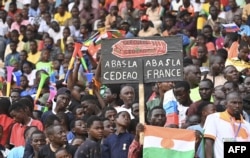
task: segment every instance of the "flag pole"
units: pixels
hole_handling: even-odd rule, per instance
[[[140,82],[139,85],[139,119],[140,123],[145,124],[145,112],[144,97],[144,86],[143,82]],[[144,132],[141,132],[140,135],[140,143],[142,146],[144,137]]]

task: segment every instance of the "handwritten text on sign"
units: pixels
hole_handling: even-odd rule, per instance
[[[102,48],[101,52],[102,56],[102,81],[104,84],[111,83],[139,83],[139,81],[143,81],[145,83],[151,82],[172,81],[183,80],[183,66],[182,45],[182,41],[181,37],[174,36],[169,38],[155,37],[141,39],[137,38],[131,39],[114,39],[104,40],[102,44]]]

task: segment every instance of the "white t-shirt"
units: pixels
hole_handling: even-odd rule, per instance
[[[64,27],[62,26],[60,26],[60,31],[59,32],[55,32],[52,28],[49,28],[48,33],[50,36],[51,37],[53,38],[55,45],[59,39],[63,38],[63,31]]]
[[[224,156],[224,141],[244,141],[242,142],[250,141],[250,124],[244,120],[238,121],[233,121],[234,119],[229,115],[227,111],[224,112],[216,113],[208,115],[204,126],[204,131],[205,129],[204,136],[206,138],[210,138],[214,140],[214,157],[217,158],[223,158]],[[237,133],[236,133],[238,130],[239,129],[238,135]]]

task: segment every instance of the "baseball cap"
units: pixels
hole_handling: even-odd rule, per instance
[[[70,44],[74,43],[74,39],[71,37],[67,37],[66,43],[67,45]]]
[[[141,17],[141,21],[149,21],[148,15],[144,15]]]

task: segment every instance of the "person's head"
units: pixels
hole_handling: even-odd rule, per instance
[[[200,117],[197,115],[190,115],[192,116],[187,116],[187,117],[184,124],[182,124],[181,128],[183,128],[184,129],[189,127],[190,126],[196,125],[200,123]]]
[[[48,12],[46,12],[43,17],[43,18],[48,25],[50,23],[52,18],[51,17],[50,13]]]
[[[84,138],[82,137],[74,137],[76,138],[72,139],[71,144],[73,146],[79,147],[84,141]]]
[[[20,24],[22,22],[23,18],[23,14],[21,13],[16,13],[15,16],[15,21]]]
[[[237,41],[239,36],[237,32],[229,32],[231,33],[227,33],[224,40],[224,47],[229,48],[230,48],[233,42]]]
[[[55,153],[55,158],[72,158],[72,156],[65,148],[62,148],[58,149]]]
[[[9,11],[11,12],[15,12],[17,10],[17,6],[16,2],[13,2],[9,3]]]
[[[27,61],[28,54],[26,50],[22,50],[20,53],[20,61]]]
[[[1,97],[0,98],[0,106],[1,104],[0,109],[0,114],[4,114],[8,115],[10,113],[8,112],[10,105],[11,107],[11,103],[9,98]]]
[[[232,82],[238,83],[239,79],[239,75],[240,75],[238,71],[235,66],[231,65],[229,65],[225,67],[223,71],[224,77],[227,81]]]
[[[61,62],[59,63],[61,64],[64,60],[64,54],[63,53],[59,53],[56,55],[56,59]]]
[[[31,0],[30,7],[34,9],[37,9],[39,5],[39,4],[38,0]]]
[[[50,126],[61,125],[61,120],[55,115],[49,115],[45,120],[44,127],[46,128]]]
[[[200,61],[204,61],[204,59],[207,59],[208,53],[208,51],[206,45],[199,45],[198,48],[198,54],[197,59],[202,60]]]
[[[28,87],[28,86],[29,80],[28,82],[27,76],[23,75],[22,75],[20,79],[20,86],[24,89]]]
[[[166,114],[164,109],[160,106],[157,106],[153,108],[149,111],[148,116],[148,121],[150,125],[163,127],[166,122]]]
[[[130,10],[133,8],[133,0],[126,0],[126,7],[129,11]]]
[[[186,105],[189,100],[190,102],[190,95],[189,97],[190,91],[190,86],[187,81],[177,81],[177,83],[176,81],[173,89],[173,92],[175,96],[175,97],[180,104],[185,105]]]
[[[214,55],[210,56],[209,61],[209,65],[210,71],[211,71],[213,75],[217,76],[217,75],[221,74],[225,66],[225,61],[221,56],[217,54],[218,55]]]
[[[56,105],[56,110],[59,111],[65,111],[67,106],[68,106],[71,98],[71,94],[70,90],[64,87],[59,89],[58,89],[57,93],[55,97]]]
[[[91,5],[92,1],[90,0],[83,0],[82,3],[85,9],[86,8],[91,8]]]
[[[231,92],[227,94],[226,99],[226,108],[228,113],[232,116],[239,120],[240,118],[240,114],[241,114],[243,109],[242,100],[241,94],[238,92]]]
[[[30,43],[30,50],[32,53],[36,53],[38,49],[36,48],[38,48],[37,43],[35,40],[31,40]]]
[[[10,95],[10,97],[12,102],[16,102],[16,101],[20,100],[21,96],[20,97],[21,91],[20,89],[12,89]]]
[[[77,30],[80,29],[81,22],[79,18],[80,17],[77,17],[73,18],[72,25],[73,23],[73,25]]]
[[[127,85],[123,87],[122,86],[120,93],[120,99],[123,101],[124,105],[129,106],[130,106],[134,103],[135,97],[135,92],[133,87],[131,86],[127,86]]]
[[[80,13],[78,7],[76,6],[71,9],[71,13],[72,17],[78,17]]]
[[[51,144],[59,146],[63,146],[63,145],[67,144],[66,130],[64,129],[62,125],[52,125],[46,128],[46,135],[49,140]]]
[[[229,7],[233,10],[237,8],[237,4],[235,0],[229,0]]]
[[[120,24],[120,28],[125,31],[129,31],[131,24],[132,23],[128,20],[122,20]]]
[[[196,87],[197,87],[201,79],[201,72],[199,67],[194,65],[189,65],[185,67],[184,70],[184,79],[190,84],[191,88]]]
[[[32,133],[38,130],[39,129],[35,126],[25,126],[27,127],[23,127],[25,128],[23,138],[24,136],[25,141],[28,142],[30,140]]]
[[[44,40],[44,44],[45,48],[50,49],[53,47],[54,43],[53,38],[49,37],[46,37]]]
[[[209,79],[203,79],[199,84],[199,93],[200,95],[202,100],[204,100],[209,101],[213,92],[214,86],[213,82]]]
[[[116,85],[112,86],[114,85],[110,85],[104,88],[103,89],[102,96],[104,101],[106,105],[110,104],[117,100],[117,99],[119,95],[120,87]]]
[[[67,113],[63,112],[59,112],[55,115],[60,119],[61,124],[66,131],[70,131],[70,121],[68,116]]]
[[[204,27],[203,25],[202,33],[203,33],[205,37],[209,39],[213,37],[212,32],[213,34],[213,30],[211,26],[209,25],[205,25]]]
[[[80,27],[80,32],[81,34],[85,34],[89,33],[90,29],[90,28],[88,24],[82,24]]]
[[[41,59],[40,60],[44,62],[48,62],[50,57],[50,53],[51,54],[49,49],[43,49],[41,55]]]
[[[164,93],[169,90],[173,88],[173,82],[169,81],[170,82],[167,81],[165,82],[160,82],[156,83],[157,85],[157,89],[158,87],[159,92],[163,92]]]
[[[173,28],[171,27],[174,26],[175,22],[175,18],[171,15],[169,15],[164,18],[164,23],[165,27],[169,28]]]
[[[119,112],[116,116],[115,120],[116,126],[119,126],[125,128],[123,129],[127,129],[130,124],[131,118],[130,119],[130,114],[126,111],[123,111]]]
[[[11,41],[9,45],[12,52],[15,53],[16,53],[17,45],[17,43],[12,41]]]
[[[21,124],[25,124],[29,116],[29,108],[25,105],[18,102],[14,102],[16,103],[13,103],[9,110],[10,115],[15,121],[16,122],[20,123]]]
[[[71,33],[69,27],[65,27],[63,30],[63,38],[67,39],[70,35]]]
[[[58,6],[57,11],[60,15],[64,15],[65,11],[65,6],[62,4]]]
[[[210,6],[209,11],[209,13],[212,17],[217,18],[218,16],[219,11],[216,6]]]
[[[159,5],[158,0],[151,0],[151,7],[155,8],[156,7]]]
[[[72,121],[71,122],[70,127],[72,132],[77,136],[83,136],[83,137],[87,136],[87,132],[86,123],[81,119],[77,119]]]
[[[250,91],[250,76],[247,76],[244,80],[244,82],[243,82],[245,89],[246,87],[246,91],[249,95]]]
[[[110,14],[114,16],[117,16],[118,14],[118,10],[119,12],[118,6],[112,6],[110,9]]]
[[[46,13],[46,12],[48,8],[48,7],[47,3],[41,2],[39,4],[39,9],[41,13]]]
[[[34,131],[31,135],[31,146],[32,146],[34,151],[38,152],[41,147],[46,144],[46,138],[45,134],[41,131],[37,130],[38,131]]]
[[[25,33],[25,36],[28,41],[34,40],[35,36],[34,38],[34,32],[32,30],[28,30],[28,28]]]
[[[136,118],[139,118],[139,103],[133,103],[131,107],[131,111],[132,115]]]
[[[140,20],[141,20],[142,29],[145,31],[149,28],[150,24],[149,18],[148,15],[142,15]]]
[[[211,114],[216,112],[216,109],[214,104],[208,101],[202,101],[199,105],[197,109],[197,112],[200,117],[201,118],[207,119],[206,118],[207,116]]]
[[[227,50],[222,48],[223,49],[219,49],[217,50],[217,54],[215,55],[221,56],[224,62],[225,62],[228,57],[228,54]],[[224,70],[224,67],[223,68]]]
[[[205,38],[204,34],[199,34],[198,36],[197,34],[196,41],[197,46],[198,45],[202,45],[206,44],[206,36]]]
[[[115,132],[113,123],[108,119],[104,119],[103,121],[104,131],[104,138],[108,137],[109,135],[114,133]]]
[[[109,120],[113,123],[115,122],[115,118],[117,114],[117,112],[115,108],[113,107],[105,107],[107,108],[103,109],[103,117],[108,119]]]
[[[233,82],[232,82],[226,81],[228,82],[225,82],[223,86],[223,90],[226,95],[231,92],[235,91],[239,91],[239,88],[237,83]]]
[[[239,91],[241,94],[242,98],[243,98],[247,95],[246,88],[245,89],[244,84],[239,84],[238,87]]]
[[[10,37],[11,41],[18,43],[19,41],[18,37],[19,39],[19,34],[17,30],[13,30],[12,32],[11,30]]]
[[[86,96],[82,96],[81,99],[81,105],[84,109],[84,115],[88,115],[88,116],[92,115],[96,115],[99,112],[98,103],[96,100],[96,98],[90,95],[84,95]]]
[[[54,21],[51,22],[51,27],[55,32],[59,32],[60,31],[60,27],[58,22]]]
[[[88,135],[89,138],[95,141],[100,141],[103,137],[104,128],[103,123],[99,117],[95,116],[90,116],[87,121],[87,125]]]
[[[84,115],[84,110],[83,106],[79,105],[75,107],[72,112],[74,115],[76,119],[82,119]]]
[[[249,50],[250,52],[248,45],[248,43],[246,42],[241,42],[239,47],[239,51],[238,56],[239,59],[244,61],[247,62],[249,61],[249,56],[248,58],[249,54]]]
[[[182,10],[184,11],[181,11],[179,15],[180,19],[184,21],[186,23],[190,23],[191,19],[191,14],[186,10]]]
[[[8,14],[7,13],[5,10],[0,10],[0,19],[4,20],[5,21],[7,17]]]
[[[214,89],[214,91],[212,95],[213,95],[214,103],[215,105],[219,105],[220,101],[224,100],[226,96],[223,90],[223,85],[219,85],[218,87],[217,85]]]
[[[32,63],[28,62],[24,62],[21,69],[23,73],[28,74],[30,74],[32,70],[33,66]]]
[[[242,23],[242,19],[240,15],[234,15],[233,22],[240,27]]]

